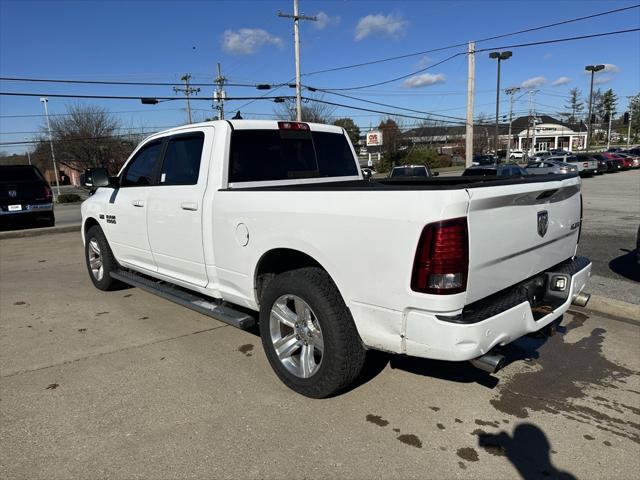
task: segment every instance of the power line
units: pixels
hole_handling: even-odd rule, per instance
[[[314,71],[303,74],[308,76],[322,73],[326,73],[376,64],[413,57],[460,47],[467,46],[468,42],[455,44],[428,50],[364,62],[343,66]],[[471,41],[477,43],[535,31],[585,20],[633,9],[640,8],[640,3],[632,6],[615,9],[586,16],[566,20],[554,23],[526,29],[500,35],[474,40]]]
[[[459,125],[465,125],[466,121],[456,121],[441,119],[433,119],[425,117],[422,117],[395,112],[391,112],[371,109],[349,105],[313,98],[303,97],[304,100],[316,102],[338,107],[341,107],[354,110],[365,111],[384,115],[401,117],[427,121],[429,120],[444,123]],[[495,124],[485,124],[488,126],[492,126]]]
[[[493,50],[497,50],[509,48],[517,48],[533,46],[556,43],[586,39],[593,38],[640,31],[640,28],[635,28],[631,29],[627,29],[609,32],[571,37],[567,37],[556,39],[510,45],[480,49],[475,50],[476,53]]]
[[[327,90],[317,89],[319,91],[330,94],[347,98],[356,100],[362,102],[386,107],[398,109],[415,113],[423,114],[429,116],[436,116],[464,121],[465,119],[461,117],[439,114],[437,113],[418,110],[397,106],[392,105],[360,98],[349,95],[339,93]]]
[[[0,77],[0,81],[32,82],[39,83],[83,84],[100,85],[116,85],[139,86],[177,86],[182,84],[179,82],[170,83],[168,82],[140,82],[118,81],[90,80],[53,79],[41,78],[7,77]],[[241,87],[249,87],[256,88],[260,85],[266,85],[268,84],[246,83],[224,83],[228,86]],[[190,86],[195,87],[212,87],[216,85],[213,81],[212,83],[190,83]],[[276,85],[269,85],[270,87],[274,87]]]
[[[315,89],[326,91],[330,90],[332,91],[336,91],[357,90],[387,84],[410,77],[417,74],[433,68],[451,60],[457,57],[462,55],[466,55],[466,52],[459,52],[448,57],[436,63],[421,69],[402,76],[396,77],[392,79],[374,83],[365,85],[351,87],[333,88],[317,88]]]
[[[180,111],[184,109],[178,108],[166,108],[164,109],[153,109],[135,110],[113,111],[108,111],[107,114],[139,113],[157,112]],[[20,115],[0,115],[0,119],[5,118],[23,118],[40,117],[44,117],[44,114],[24,114]],[[75,114],[69,113],[50,113],[49,115],[50,117],[57,116],[69,116]],[[103,115],[105,112],[84,112],[83,115]],[[195,110],[202,110],[200,109],[192,109]]]
[[[126,96],[104,95],[93,95],[71,94],[62,94],[22,92],[0,92],[0,96],[16,96],[39,97],[77,98],[100,99],[134,100],[140,101],[142,97],[138,96]],[[291,98],[293,97],[269,96],[245,96],[241,97],[229,97],[225,100],[261,100],[259,99],[273,100],[281,98]],[[152,97],[159,101],[182,100],[186,100],[188,97]],[[201,100],[212,101],[213,97],[194,97],[190,100]]]
[[[640,28],[627,29],[609,32],[571,37],[565,37],[557,39],[548,40],[509,45],[480,49],[476,49],[474,53],[497,50],[518,48],[571,41],[621,34],[640,31]],[[467,55],[467,52],[460,52],[446,58],[441,61],[424,68],[399,77],[371,84],[351,87],[335,88],[317,88],[318,90],[329,91],[327,90],[335,91],[354,90],[363,89],[371,87],[391,83],[406,78],[410,77],[442,64],[460,55]]]

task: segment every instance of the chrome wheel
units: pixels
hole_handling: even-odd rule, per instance
[[[269,322],[270,338],[277,356],[280,361],[290,373],[301,378],[309,378],[317,372],[322,362],[324,347],[322,332],[315,313],[305,301],[294,295],[283,295],[278,298],[271,307]]]
[[[89,263],[92,274],[96,281],[102,281],[104,274],[103,258],[101,253],[99,244],[96,238],[91,238],[89,242],[88,254],[89,258]]]

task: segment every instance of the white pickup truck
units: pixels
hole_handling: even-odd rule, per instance
[[[363,366],[367,349],[452,361],[473,361],[476,366],[494,372],[504,358],[493,350],[526,334],[550,327],[573,303],[585,304],[589,295],[582,292],[592,269],[589,260],[575,255],[581,227],[580,179],[574,174],[528,178],[450,177],[369,181],[362,176],[355,153],[344,130],[336,126],[291,122],[235,120],[194,124],[151,135],[137,147],[117,177],[108,177],[104,169],[87,170],[85,183],[96,192],[82,204],[83,238],[89,275],[97,289],[108,290],[126,284],[137,286],[227,323],[246,329],[259,325],[264,351],[274,371],[287,386],[304,395],[319,398],[338,392],[355,380]]]

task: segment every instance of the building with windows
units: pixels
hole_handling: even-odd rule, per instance
[[[512,123],[512,131],[517,132],[517,148],[520,150],[531,150],[533,145],[533,151],[547,151],[553,149],[562,149],[568,151],[577,151],[586,149],[587,133],[587,126],[583,123],[575,124],[567,124],[559,121],[549,116],[544,115],[533,117],[529,124],[529,117],[521,117]]]

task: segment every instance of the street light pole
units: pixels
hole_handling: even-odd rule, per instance
[[[590,147],[592,135],[592,110],[593,90],[594,76],[597,71],[604,70],[605,66],[601,64],[597,65],[591,65],[585,66],[585,70],[591,72],[590,91],[589,99],[588,118],[587,146],[587,152],[590,152]]]
[[[53,143],[52,138],[50,123],[48,112],[48,97],[41,97],[40,100],[44,106],[45,114],[47,125],[49,140],[51,151],[53,167],[54,177],[55,177],[57,194],[59,197],[60,193],[60,189],[59,184],[57,167],[56,163]]]
[[[513,55],[511,51],[507,51],[503,52],[491,52],[489,56],[493,59],[497,59],[497,77],[496,100],[496,115],[495,122],[494,145],[494,151],[497,155],[498,148],[499,126],[499,108],[500,86],[501,61],[509,58]]]

